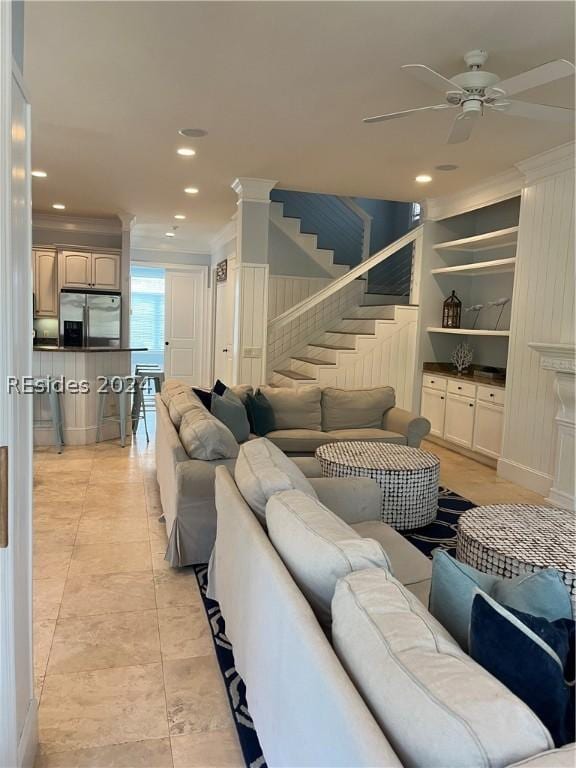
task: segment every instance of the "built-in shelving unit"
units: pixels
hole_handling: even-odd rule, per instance
[[[495,274],[507,272],[513,272],[515,268],[516,258],[511,256],[510,258],[498,259],[489,261],[477,262],[471,264],[451,266],[432,269],[431,274],[474,275],[478,274],[481,275]]]
[[[459,335],[483,336],[502,337],[507,337],[511,334],[509,330],[472,329],[460,328],[427,327],[427,333],[437,333]]]
[[[514,226],[503,229],[459,239],[438,243],[434,245],[435,250],[468,251],[480,251],[501,248],[510,245],[514,245],[517,241],[518,226]]]

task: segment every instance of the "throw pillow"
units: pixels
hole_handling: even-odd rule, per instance
[[[175,428],[179,430],[181,425],[182,419],[186,412],[192,409],[204,409],[200,401],[190,388],[187,392],[183,392],[172,397],[169,403],[168,408],[170,418]]]
[[[359,429],[382,428],[384,412],[395,406],[395,395],[393,387],[384,387],[350,390],[327,387],[322,391],[322,430],[327,431],[332,431],[348,429]]]
[[[245,407],[240,398],[233,393],[230,389],[226,389],[224,395],[212,394],[211,403],[211,413],[229,428],[238,443],[242,443],[249,439],[250,431],[250,427]]]
[[[485,594],[478,592],[473,601],[469,641],[471,657],[481,665],[531,708],[548,728],[557,748],[575,740],[574,716],[574,624],[573,620],[561,619],[553,622],[502,606]]]
[[[192,389],[194,393],[202,403],[202,404],[207,410],[211,410],[212,391],[193,387]]]
[[[275,423],[274,412],[271,405],[265,396],[259,390],[253,395],[247,393],[246,400],[246,409],[249,421],[251,432],[258,436],[264,436],[275,429]]]
[[[212,389],[213,392],[221,396],[223,395],[227,388],[227,387],[221,380],[217,379]]]
[[[198,459],[206,461],[237,458],[238,452],[238,445],[231,431],[221,422],[202,407],[187,411],[182,418],[179,434],[180,440],[190,459]]]
[[[429,610],[450,633],[465,651],[468,647],[468,635],[472,605],[475,593],[479,589],[500,603],[521,611],[550,620],[573,617],[570,596],[566,587],[557,571],[549,569],[508,579],[483,573],[466,564],[458,561],[443,550],[437,549],[434,553]]]

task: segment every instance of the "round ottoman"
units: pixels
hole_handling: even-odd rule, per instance
[[[320,446],[315,453],[325,477],[364,477],[374,479],[383,491],[381,520],[399,530],[408,530],[424,526],[436,519],[438,504],[439,460],[435,455],[422,450],[389,443],[364,441],[344,441]]]
[[[501,504],[476,507],[464,513],[458,521],[456,555],[460,560],[483,572],[509,578],[547,568],[554,568],[560,573],[571,594],[573,605],[576,601],[576,558],[575,554],[576,524],[574,513],[560,508],[519,504]]]

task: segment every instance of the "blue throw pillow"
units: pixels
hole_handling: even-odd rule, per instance
[[[478,592],[473,601],[471,617],[469,644],[471,657],[527,704],[548,728],[557,748],[575,740],[574,716],[574,620],[560,619],[553,622],[502,606],[485,594]]]
[[[468,634],[472,604],[475,594],[478,589],[489,595],[499,603],[520,611],[552,621],[561,618],[572,619],[572,607],[569,593],[559,573],[553,569],[549,569],[508,579],[483,573],[457,560],[444,551],[438,549],[434,551],[429,608],[434,617],[443,625],[465,651],[468,647]]]
[[[275,420],[273,408],[267,398],[259,390],[253,395],[247,393],[246,404],[246,409],[250,424],[251,431],[258,436],[264,436],[275,429]]]
[[[211,399],[211,413],[229,428],[238,443],[242,443],[248,440],[250,432],[250,426],[247,415],[246,409],[240,398],[227,388],[222,396],[213,392]]]

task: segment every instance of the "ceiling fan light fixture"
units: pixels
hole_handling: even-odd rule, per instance
[[[418,183],[423,184],[430,183],[432,180],[432,176],[428,174],[420,174],[415,177],[415,181]]]
[[[440,164],[435,166],[435,170],[436,170],[443,172],[448,172],[456,170],[459,166],[455,164]]]
[[[178,131],[179,134],[188,138],[201,138],[207,135],[207,131],[203,129],[197,128],[183,128]]]

